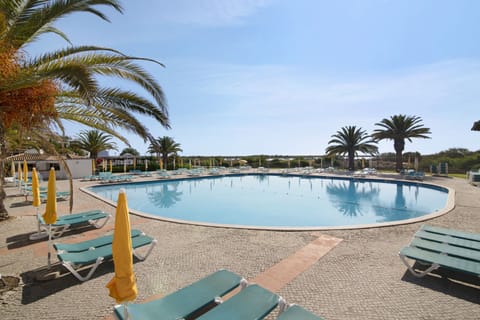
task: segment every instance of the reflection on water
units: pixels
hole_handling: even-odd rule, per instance
[[[340,181],[332,182],[326,186],[326,191],[335,207],[344,215],[352,217],[355,217],[363,214],[363,210],[367,209],[366,207],[362,207],[361,203],[367,201],[371,201],[379,195],[380,191],[379,186],[375,187],[370,183],[359,183],[352,180]]]
[[[183,192],[178,192],[177,190],[180,182],[168,182],[170,183],[165,183],[160,186],[160,190],[154,190],[150,192],[147,192],[149,200],[156,206],[160,208],[168,208],[173,207],[176,203],[180,202]]]

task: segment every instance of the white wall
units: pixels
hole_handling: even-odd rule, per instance
[[[83,177],[92,175],[92,159],[67,159],[66,162],[71,172],[73,179],[83,178]],[[58,161],[37,161],[36,166],[38,171],[42,176],[45,181],[48,180],[50,166],[54,165],[56,168],[60,168],[56,172],[56,179],[62,180],[63,179],[67,179],[68,177],[63,167],[59,165]]]
[[[82,178],[86,176],[90,176],[92,173],[92,159],[69,159],[67,160],[66,161],[68,166],[71,172],[73,179],[75,179]],[[67,179],[66,173],[61,170],[61,171],[64,175],[63,179]]]

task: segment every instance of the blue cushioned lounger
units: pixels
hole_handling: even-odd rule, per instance
[[[101,228],[106,225],[106,224],[112,216],[100,210],[91,210],[87,211],[73,214],[69,214],[57,216],[57,220],[51,227],[52,238],[60,237],[63,233],[69,230],[80,226],[81,225],[89,224],[97,228]],[[39,213],[37,216],[38,223],[38,227],[39,231],[31,235],[30,238],[31,240],[35,240],[43,238],[48,236],[47,230],[48,226],[45,222]],[[98,221],[104,219],[102,223],[98,223]]]
[[[113,241],[113,234],[108,235],[90,240],[85,241],[77,243],[54,243],[53,245],[57,252],[69,253],[86,251],[98,248],[107,245],[111,245]],[[144,234],[139,230],[132,229],[131,232],[132,239],[139,236]]]
[[[64,267],[72,273],[75,277],[81,281],[85,281],[91,278],[91,277],[99,265],[104,261],[112,258],[112,243],[104,244],[108,237],[101,237],[97,244],[97,247],[90,247],[89,250],[74,252],[67,252],[63,250],[57,251],[57,256]],[[132,245],[133,253],[139,260],[145,260],[150,254],[157,242],[155,239],[141,233],[139,234],[134,229],[133,234],[137,235],[132,237]],[[77,270],[79,266],[92,265],[89,273],[85,276],[80,275]],[[134,249],[149,245],[151,246],[145,255],[142,255]],[[62,244],[55,244],[55,248],[67,248],[72,245]],[[86,246],[84,243],[77,244],[77,249]],[[96,239],[86,241],[89,244],[95,243]]]
[[[464,232],[457,230],[439,227],[424,225],[416,233],[410,244],[402,249],[399,253],[401,259],[413,275],[417,277],[421,277],[436,269],[442,267],[478,276],[480,276],[480,234]],[[408,262],[406,258],[412,259],[431,266],[423,271],[416,271]]]
[[[127,310],[129,319],[141,319],[147,320],[152,319],[173,320],[185,318],[191,315],[205,307],[214,303],[216,298],[224,295],[236,288],[242,283],[242,277],[234,273],[227,270],[220,270],[162,298],[141,304],[128,304]],[[117,319],[124,320],[124,305],[117,305],[114,309],[114,314]]]

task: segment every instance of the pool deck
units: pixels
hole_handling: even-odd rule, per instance
[[[327,319],[478,319],[480,312],[480,279],[453,273],[447,279],[430,276],[418,279],[410,275],[398,256],[398,251],[407,244],[421,223],[387,227],[352,230],[301,231],[291,232],[218,228],[173,223],[131,216],[132,226],[158,239],[158,244],[148,259],[134,264],[139,292],[136,302],[144,301],[167,294],[221,268],[227,268],[280,294],[290,303],[297,303]],[[113,263],[103,263],[89,281],[81,283],[55,262],[52,270],[60,272],[58,279],[38,281],[38,276],[44,274],[47,262],[47,241],[29,241],[28,236],[36,231],[35,210],[14,187],[7,187],[7,207],[12,219],[0,223],[0,274],[21,277],[21,286],[0,295],[0,316],[1,320],[18,319],[110,319],[114,302],[104,285],[113,277]],[[455,189],[455,208],[450,212],[427,222],[431,224],[480,233],[480,188],[468,184],[466,180],[443,177],[426,177],[425,182],[430,182]],[[115,208],[78,190],[93,183],[74,180],[74,212],[92,209],[101,209],[113,213]],[[57,242],[77,242],[105,234],[113,229],[113,220],[103,228],[71,232],[60,238]],[[57,208],[60,214],[67,213],[68,201],[60,201]],[[67,190],[68,181],[57,181],[57,190]]]

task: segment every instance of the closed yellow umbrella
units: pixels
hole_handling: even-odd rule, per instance
[[[40,208],[41,203],[39,187],[39,183],[38,176],[36,169],[37,168],[33,168],[32,171],[32,185],[33,201],[32,205],[38,209],[39,206]]]
[[[25,189],[28,181],[28,166],[26,160],[27,159],[24,159],[23,166],[23,180],[25,185]]]
[[[17,177],[19,189],[21,190],[22,177],[22,169],[20,161],[18,164],[18,174],[17,172],[18,177]]]
[[[44,215],[43,216],[45,223],[49,225],[48,231],[49,235],[48,246],[48,268],[50,268],[51,254],[50,250],[51,234],[51,224],[55,223],[57,219],[57,212],[56,189],[56,182],[55,169],[52,167],[49,174],[47,194],[47,201]]]
[[[39,184],[38,175],[35,167],[32,170],[32,185],[33,201],[32,205],[37,208],[36,209],[36,213],[38,216],[39,207],[41,206],[41,202],[39,188]],[[40,227],[40,221],[38,221],[38,229],[37,233],[30,235],[29,239],[32,240],[37,240],[43,238],[47,235],[45,232],[41,232]]]
[[[121,188],[119,192],[116,211],[112,250],[114,265],[115,275],[106,286],[109,290],[109,295],[116,300],[117,303],[125,303],[129,301],[133,301],[136,297],[138,292],[137,289],[135,276],[133,270],[132,243],[127,199],[125,189]],[[125,311],[127,309],[125,304]]]

